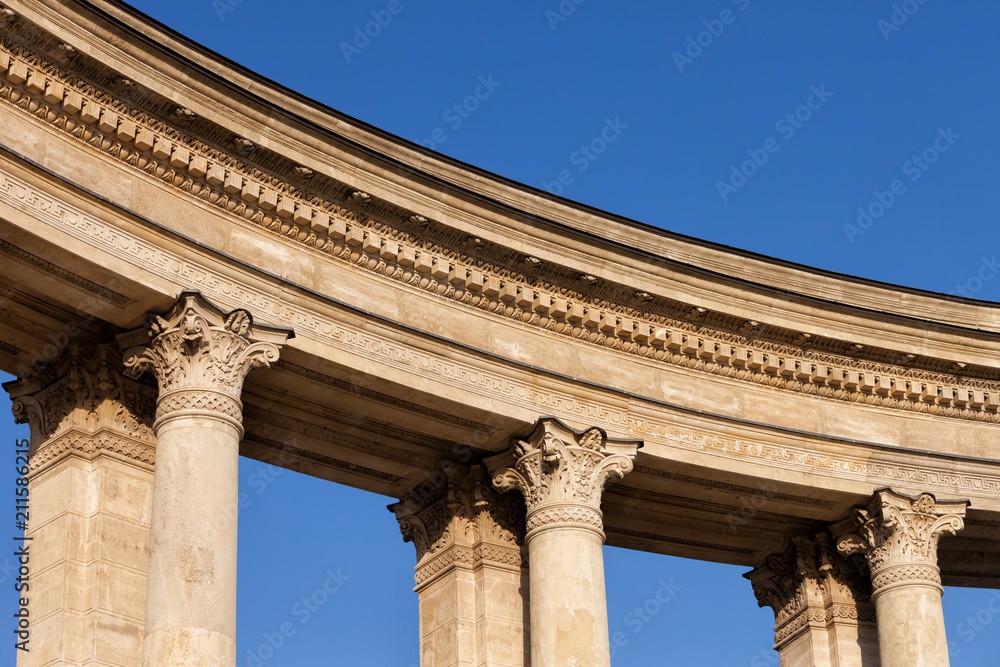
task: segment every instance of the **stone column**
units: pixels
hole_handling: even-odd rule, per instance
[[[154,480],[146,618],[142,665],[147,667],[184,666],[225,667],[235,665],[238,460],[239,442],[243,435],[241,393],[244,378],[251,369],[275,362],[289,331],[253,324],[250,314],[242,309],[226,314],[195,292],[183,292],[167,318],[152,316],[149,328],[118,336],[121,346],[147,344],[126,350],[125,365],[137,374],[148,370],[156,376],[159,386],[154,432],[157,440],[158,464]]]
[[[611,663],[602,549],[605,538],[600,504],[604,485],[612,477],[621,478],[633,468],[632,461],[642,443],[638,441],[608,440],[604,432],[596,427],[579,434],[552,417],[540,419],[530,437],[524,441],[515,441],[510,451],[486,460],[496,487],[503,492],[516,488],[524,495],[527,511],[525,540],[529,555],[531,664],[535,667],[608,667]]]
[[[880,663],[874,605],[870,601],[870,585],[866,572],[862,572],[855,563],[837,553],[828,534],[819,532],[813,539],[803,537],[790,540],[785,550],[768,557],[764,564],[743,576],[750,580],[760,606],[771,606],[775,616],[775,650],[779,653],[780,667],[878,667]]]
[[[104,346],[68,356],[34,376],[4,385],[11,396],[17,423],[30,423],[28,521],[30,580],[22,596],[28,599],[31,628],[27,654],[18,650],[18,665],[118,665],[139,667],[141,659],[154,457],[152,422],[156,389],[122,377],[118,352]]]
[[[964,526],[964,517],[968,501],[937,501],[933,495],[925,493],[913,498],[888,489],[877,490],[867,507],[855,508],[853,518],[834,527],[838,535],[837,549],[845,555],[864,553],[871,569],[872,595],[876,608],[882,667],[947,667],[949,659],[941,599],[943,592],[937,560],[937,544],[941,536],[957,534]],[[849,533],[851,523],[855,532]]]
[[[415,494],[389,507],[395,513],[405,540],[414,543],[417,553],[416,588],[419,597],[420,667],[525,667],[529,665],[527,615],[527,559],[523,548],[524,506],[516,497],[499,495],[492,489],[488,475],[480,469],[453,473],[431,501]]]

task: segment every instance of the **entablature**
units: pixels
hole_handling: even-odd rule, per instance
[[[351,265],[360,273],[388,277],[405,289],[422,290],[517,323],[595,345],[614,353],[633,355],[692,370],[837,400],[953,417],[1000,422],[1000,369],[982,354],[984,348],[1000,348],[996,335],[868,312],[835,303],[811,302],[809,316],[793,323],[795,308],[809,298],[791,295],[779,304],[777,290],[657,258],[659,273],[672,273],[670,285],[648,280],[625,282],[627,263],[594,259],[608,250],[600,239],[580,248],[580,238],[548,236],[535,250],[548,249],[551,259],[525,253],[523,243],[496,243],[470,234],[464,220],[435,221],[304,166],[239,134],[129,79],[72,46],[38,30],[15,15],[6,19],[9,32],[1,55],[6,80],[0,98],[110,158],[222,212],[234,224],[247,225],[308,248],[313,261],[340,261]],[[748,303],[728,311],[701,306],[711,288]],[[853,309],[854,335],[824,335],[820,332]],[[636,252],[632,264],[653,261]],[[588,267],[595,273],[583,273],[572,265]]]

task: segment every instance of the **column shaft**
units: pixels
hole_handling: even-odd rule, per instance
[[[943,592],[937,560],[937,544],[941,536],[957,534],[963,527],[967,501],[937,501],[931,493],[912,497],[886,489],[877,490],[867,507],[855,508],[853,517],[838,524],[838,551],[847,554],[865,553],[870,567],[874,602],[876,608],[882,667],[948,667],[949,661],[941,598]]]
[[[530,567],[530,623],[533,667],[563,667],[567,665],[610,667],[610,648],[602,548],[603,540],[597,532],[585,528],[553,526],[529,536],[527,542]]]
[[[254,325],[249,313],[240,309],[226,314],[195,292],[183,292],[168,317],[151,316],[148,327],[118,336],[118,341],[126,349],[125,364],[135,375],[148,370],[156,376],[159,388],[154,428],[160,458],[154,481],[146,618],[142,665],[146,667],[232,667],[235,663],[238,471],[239,442],[243,435],[241,393],[246,373],[277,360],[279,347],[287,339],[289,331]]]
[[[947,667],[949,659],[942,603],[942,591],[929,586],[912,585],[897,587],[874,597],[878,620],[879,643],[883,657],[882,667]]]
[[[154,481],[146,624],[145,652],[147,665],[176,665],[179,654],[191,665],[235,664],[237,541],[238,461],[240,432],[229,422],[202,416],[184,416],[169,421],[157,428],[157,453],[160,464]]]
[[[632,460],[642,443],[638,441],[609,440],[601,429],[593,428],[580,433],[551,418],[540,419],[528,440],[514,442],[509,453],[487,459],[487,466],[494,471],[494,486],[503,491],[517,488],[525,497],[528,556],[530,564],[531,660],[533,667],[610,667],[610,650],[602,549],[604,537],[600,504],[604,486],[613,477],[620,478],[632,469]]]

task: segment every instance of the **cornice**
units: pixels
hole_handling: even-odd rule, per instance
[[[297,336],[376,365],[392,367],[463,401],[488,399],[493,406],[557,416],[573,423],[599,421],[618,433],[632,433],[653,444],[700,458],[709,466],[761,465],[786,471],[782,474],[808,476],[810,484],[821,478],[839,479],[867,485],[887,485],[952,494],[958,492],[980,499],[993,499],[1000,490],[1000,479],[989,469],[992,459],[899,446],[875,440],[863,440],[774,425],[681,405],[626,392],[591,379],[563,376],[487,351],[482,351],[429,332],[425,340],[406,341],[389,332],[406,326],[351,307],[334,311],[275,295],[268,289],[221,271],[204,259],[183,256],[76,206],[70,189],[57,196],[30,181],[12,162],[0,171],[0,203],[7,204],[81,240],[100,253],[132,263],[141,258],[150,273],[176,284],[196,283],[219,303],[270,313],[272,321],[294,323]],[[558,381],[555,386],[508,372],[514,368],[540,373]],[[423,347],[426,341],[436,341],[458,355],[445,357]],[[335,435],[309,424],[320,440]],[[426,467],[426,459],[415,458],[409,464]],[[313,294],[321,301],[334,302],[331,298]],[[353,442],[351,447],[364,449],[365,443]]]
[[[823,398],[887,409],[990,422],[1000,422],[1000,368],[977,366],[862,346],[847,340],[825,339],[704,309],[563,267],[466,234],[311,170],[254,143],[127,79],[14,15],[1,16],[0,100],[76,141],[227,216],[231,222],[297,246],[323,261],[336,261],[414,291],[431,294],[496,318],[558,337],[690,371]]]

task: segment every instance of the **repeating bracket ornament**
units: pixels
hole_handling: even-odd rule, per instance
[[[604,487],[609,480],[619,479],[632,470],[637,451],[642,445],[642,441],[609,439],[604,431],[598,428],[591,428],[581,432],[572,429],[557,419],[546,416],[538,421],[532,434],[526,440],[515,440],[508,452],[487,459],[485,463],[492,472],[494,486],[503,493],[516,488],[524,496],[527,509],[529,532],[554,524],[569,524],[590,527],[600,532],[602,528],[600,505]]]
[[[179,410],[196,410],[220,413],[239,421],[241,413],[240,397],[244,380],[249,371],[258,367],[266,367],[277,361],[281,346],[294,335],[289,329],[255,324],[250,313],[242,308],[226,313],[196,292],[187,290],[180,294],[172,311],[165,317],[152,315],[147,318],[147,326],[118,336],[117,340],[125,351],[124,360],[127,374],[135,377],[147,370],[156,377],[159,387],[157,419]]]
[[[898,493],[889,489],[876,490],[868,506],[854,508],[850,519],[838,524],[837,549],[844,555],[864,554],[868,560],[875,594],[892,584],[920,582],[940,587],[940,574],[937,561],[937,546],[941,536],[954,535],[963,529],[967,500],[938,500],[929,492],[913,497]]]

